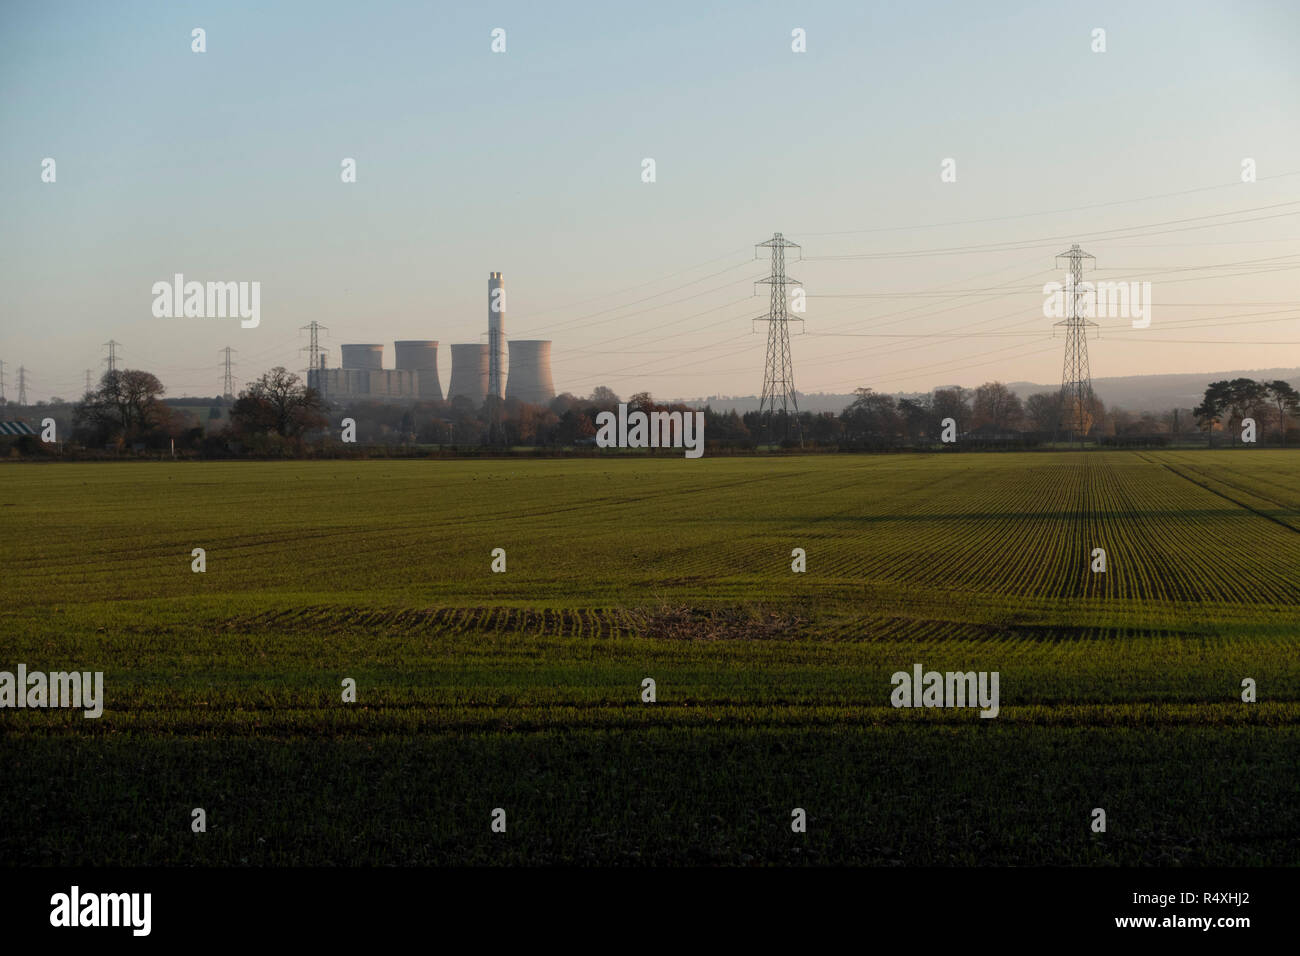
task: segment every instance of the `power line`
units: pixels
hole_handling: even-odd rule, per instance
[[[634,366],[627,366],[603,373],[608,376],[630,373],[634,373],[642,377],[657,378],[666,378],[679,373],[689,375],[695,374],[710,375],[726,374],[744,370],[740,368],[730,369],[714,369],[697,373],[682,373],[681,370],[707,362],[711,363],[717,361],[717,356],[707,356],[702,359],[696,361],[684,363],[674,363],[672,372],[653,373],[645,364],[639,363]],[[878,355],[891,354],[926,347],[928,343],[924,341],[913,341],[912,344],[902,344],[892,350],[869,349],[856,352],[844,353],[839,354],[829,359],[815,360],[811,363],[803,363],[815,365],[837,364],[854,355],[869,352]],[[873,321],[892,316],[902,316],[884,325],[895,324],[902,321],[906,321],[912,316],[923,318],[968,307],[976,303],[960,303],[945,308],[933,309],[916,316],[922,306],[871,317]],[[1282,305],[1292,305],[1288,302],[1273,302],[1261,300],[1247,302],[1197,303],[1169,303],[1182,307],[1204,306],[1208,307],[1228,305],[1244,305],[1248,306],[1277,304]],[[1019,314],[1022,310],[1016,310],[1009,313],[971,322],[957,328],[969,328],[987,324]],[[725,347],[735,339],[724,339],[717,343],[711,343],[709,348],[714,350]],[[950,366],[951,362],[940,363],[917,367],[910,371],[919,371],[933,367]],[[889,333],[856,333],[864,337],[886,337]],[[1289,319],[1264,319],[1252,318],[1247,322],[1289,321]],[[738,355],[748,354],[753,348],[742,348],[729,354]],[[916,339],[921,337],[914,334],[900,334],[892,337],[896,337],[904,339],[911,338]],[[988,354],[1002,353],[1009,349],[1024,347],[1017,345],[1011,345]],[[1038,317],[1027,321],[1032,322],[1041,321],[1041,311],[1037,308],[1032,311]],[[1029,333],[1005,333],[1020,335],[1027,337],[1035,337],[1042,333],[1033,332]],[[1053,350],[1050,346],[1046,349],[1032,351],[1026,355],[1034,355]],[[1001,298],[1015,293],[1016,289],[1009,289],[1001,293]],[[657,359],[651,361],[650,366],[662,363],[672,359]],[[963,369],[976,366],[965,365],[950,369],[950,371],[959,371]],[[947,294],[949,298],[960,298],[961,294],[955,294],[951,289]],[[1199,323],[1211,318],[1224,318],[1220,317],[1205,317],[1200,320],[1185,320]],[[996,328],[990,333],[990,337],[995,334],[1001,335],[1003,330]],[[1041,274],[1054,270],[1039,270],[1029,275]],[[1269,314],[1271,313],[1242,313],[1249,316]],[[1013,283],[1031,276],[1023,276],[1008,282]],[[1002,270],[1007,267],[1003,267],[984,274],[992,274]],[[827,332],[809,333],[815,335],[831,335]],[[967,333],[974,337],[979,337],[984,333]],[[950,333],[955,338],[959,337],[961,333]],[[992,364],[989,362],[976,363],[982,365]],[[1201,325],[1198,327],[1215,327],[1208,325]],[[1126,341],[1136,341],[1136,338],[1130,338]],[[724,317],[723,322],[731,321]],[[1222,265],[1234,265],[1229,262]],[[825,388],[834,386],[821,386]],[[746,337],[740,336],[741,340]]]
[[[825,293],[810,293],[808,298],[891,298],[963,296],[972,295],[1002,295],[1007,291],[1005,285],[964,290],[913,290],[897,292]],[[1265,263],[1277,263],[1281,260],[1294,260],[1300,253],[1265,258],[1182,267],[1134,267],[1130,266],[1105,268],[1103,272],[1135,272],[1152,277],[1191,271],[1202,271],[1210,269],[1237,268]],[[1200,278],[1232,278],[1238,275],[1248,275],[1266,271],[1284,271],[1300,267],[1298,264],[1277,265],[1273,268]],[[1200,281],[1194,280],[1171,280],[1162,284],[1171,284],[1175,281]]]
[[[741,284],[753,283],[755,279],[747,278],[738,280],[708,289],[661,304],[621,315],[614,315],[598,321],[586,323],[586,327],[604,324],[613,321],[624,320],[685,302]],[[740,263],[722,271],[664,292],[622,305],[605,309],[549,327],[545,331],[552,333],[556,330],[572,324],[616,312],[634,305],[638,305],[705,280],[724,274],[748,263]],[[536,334],[536,328],[527,330],[532,334]]]
[[[910,350],[924,346],[926,343],[918,343],[913,345],[908,345],[888,351],[884,351],[877,349],[860,350],[856,352],[842,353],[829,360],[815,360],[810,363],[805,363],[805,366],[812,365],[836,364],[845,359],[869,351],[876,355],[892,355],[898,352]],[[882,316],[877,316],[871,317],[873,320],[897,315],[902,317],[890,322],[884,323],[885,326],[896,324],[903,321],[907,321],[909,317],[914,315],[922,306],[919,306],[909,309],[891,313],[886,313]],[[1015,315],[1018,312],[1012,312],[1005,315],[976,321],[977,322],[967,323],[963,326],[958,326],[958,329],[972,327],[982,325]],[[925,318],[962,308],[965,308],[974,303],[968,303],[955,305],[945,309],[934,310],[915,317]],[[1292,303],[1275,303],[1253,302],[1251,303],[1241,303],[1246,305],[1271,304],[1289,305]],[[993,296],[996,298],[1002,298],[1016,291],[1012,289],[1001,295]],[[1200,281],[1198,280],[1170,280],[1173,281]],[[825,335],[830,333],[824,332],[812,334],[818,334]],[[1020,280],[1008,280],[1012,283]],[[1219,277],[1201,277],[1204,278],[1221,278]],[[844,323],[837,327],[842,328]]]
[[[1168,329],[1175,330],[1187,328],[1213,328],[1246,324],[1267,324],[1271,322],[1290,321],[1295,317],[1293,308],[1255,313],[1239,313],[1238,316],[1249,316],[1244,322],[1221,322],[1217,320],[1236,316],[1211,316],[1167,322],[1144,330],[1144,338],[1150,334]],[[1038,337],[1042,335],[1041,331],[1016,332],[1000,330],[978,332],[949,331],[928,333],[832,332],[811,332],[806,334],[814,338],[898,338],[907,339],[930,338],[950,338],[957,339],[987,337]],[[1127,324],[1099,325],[1099,329],[1131,330],[1131,326]],[[1286,313],[1283,317],[1254,321],[1254,317],[1279,314]]]
[[[1170,339],[1149,340],[1134,338],[1132,343],[1149,344],[1211,344],[1228,346],[1247,345],[1266,345],[1270,346],[1287,345],[1300,345],[1300,340],[1280,341],[1252,341],[1230,340],[1192,340]]]
[[[685,274],[703,266],[729,258],[745,250],[736,250],[658,278],[561,306],[535,311],[532,315],[542,315],[583,305],[602,299],[624,294],[633,291]],[[753,260],[748,259],[729,268],[736,268]],[[532,333],[536,331],[536,327],[529,327],[524,330]],[[671,289],[659,294],[666,294],[677,289]],[[690,283],[675,288],[685,288]]]
[[[660,323],[648,331],[637,330],[594,342],[591,345],[606,345],[637,336],[651,335],[657,342],[661,337],[662,330],[714,312],[752,301],[752,295],[738,299],[735,299],[717,306],[668,322]],[[694,327],[696,331],[712,328],[720,324],[736,321],[734,317],[727,316],[717,322]],[[553,363],[558,366],[574,361],[574,358],[562,358]],[[567,349],[565,354],[570,354],[587,351],[582,349]],[[675,350],[673,354],[681,354]]]
[[[1121,205],[1195,193],[1205,191],[1227,188],[1234,185],[1239,185],[1235,182],[1212,186],[1198,187],[1193,189],[1136,198],[1099,203],[1059,210],[1054,210],[1018,215],[952,222],[923,224],[918,226],[900,227],[890,227],[862,230],[849,230],[832,233],[823,232],[811,234],[815,235],[844,235],[848,234],[903,231],[914,228],[919,229],[953,225],[961,225],[985,222],[1023,218],[1060,212],[1067,212]],[[1269,206],[1254,207],[1232,211],[1224,211],[1202,217],[1194,217],[1187,219],[1172,220],[1128,226],[1101,232],[1094,235],[1115,235],[1111,241],[1128,243],[1135,238],[1142,238],[1140,230],[1149,229],[1153,226],[1190,222],[1206,219],[1218,220],[1223,218],[1265,209],[1284,207],[1286,203]],[[637,365],[604,372],[606,376],[634,372],[645,374],[647,370],[642,363]],[[979,302],[969,302],[958,304],[948,308],[924,312],[921,317],[932,315],[980,304]],[[913,308],[900,312],[886,313],[882,316],[873,316],[873,321],[893,315],[900,315],[905,317],[897,321],[906,321],[908,316],[916,313],[919,309]],[[1011,247],[1013,243],[996,243],[974,248],[989,249],[997,249],[1001,251],[1018,251]],[[1003,291],[999,290],[987,290],[982,294],[992,298],[1000,298],[1012,294],[1014,290]],[[939,292],[934,296],[951,299],[962,297],[962,294],[954,290]],[[596,344],[605,344],[609,342],[625,340],[641,333],[616,336]],[[1272,179],[1281,179],[1289,176],[1300,175],[1300,170],[1295,172],[1278,174],[1267,178]],[[977,321],[974,325],[986,324],[990,321],[996,321],[996,318]],[[1210,245],[1226,245],[1235,244],[1234,241],[1219,243],[1204,243]],[[723,340],[723,344],[711,345],[710,348],[715,348],[725,347],[725,343],[730,340]],[[1235,223],[1214,222],[1209,225],[1230,225]],[[579,322],[588,317],[577,317],[569,323]],[[671,359],[652,360],[651,365],[664,361],[671,361]],[[664,303],[662,307],[666,307],[676,304],[675,302]],[[603,312],[618,311],[620,307],[616,307]],[[1021,241],[1021,246],[1028,242],[1033,242],[1038,240]],[[659,295],[665,295],[674,290],[667,290]],[[678,324],[681,320],[675,320],[672,324]],[[1245,304],[1266,304],[1264,303],[1241,303]],[[998,269],[991,272],[995,273],[1002,270]],[[831,257],[813,257],[817,259]],[[911,349],[917,346],[906,346]],[[1180,245],[1190,245],[1190,243],[1184,243]],[[1232,276],[1226,276],[1222,278],[1232,278]],[[1037,272],[1030,275],[1042,274]],[[1183,231],[1181,230],[1167,230],[1171,231]],[[687,320],[693,317],[687,316]],[[724,318],[723,322],[729,321]],[[604,313],[593,313],[599,315]],[[686,363],[692,365],[697,363]]]
[[[1083,233],[1084,238],[1101,239],[1114,233],[1135,232],[1134,236],[1112,236],[1113,240],[1131,238],[1254,222],[1300,214],[1296,211],[1267,216],[1260,216],[1226,222],[1205,223],[1195,226],[1149,232],[1141,231],[1160,226],[1175,225],[1269,210],[1298,205],[1300,200],[1296,200],[1243,209],[1096,231]],[[809,261],[836,261],[874,259],[890,259],[941,256],[973,252],[1021,251],[1042,243],[1061,241],[1070,238],[1067,234],[1038,237],[1029,239],[946,247],[936,249],[804,257]]]
[[[868,351],[873,355],[893,355],[903,351],[910,351],[932,346],[934,342],[916,342],[909,345],[901,345],[891,350],[870,349],[845,352],[841,352],[830,359],[815,360],[804,365],[815,365],[838,364],[856,355],[867,354]],[[1275,315],[1275,312],[1286,312],[1291,310],[1278,310],[1274,312],[1241,313],[1242,315],[1253,316],[1242,323],[1221,323],[1221,325],[1256,324],[1265,324],[1274,321],[1291,321],[1290,317],[1282,317],[1282,319],[1258,319],[1257,316],[1268,315]],[[939,368],[951,363],[943,362],[911,368],[901,373],[897,377],[886,381],[897,381],[906,376],[916,372],[923,372],[930,368]],[[1231,316],[1205,316],[1200,319],[1181,320],[1185,323],[1196,323],[1195,328],[1217,328],[1213,325],[1200,324],[1212,320]],[[1125,342],[1144,341],[1154,341],[1154,339],[1145,338],[1149,333],[1168,328],[1173,329],[1175,325],[1165,324],[1158,329],[1146,329],[1142,337],[1134,336],[1125,338]],[[1022,310],[1018,310],[1002,316],[997,316],[967,324],[957,328],[970,328],[975,325],[980,325],[1015,315]],[[982,352],[982,355],[996,354],[994,352],[1003,352],[1023,346],[1012,345],[1003,347],[992,352]],[[862,337],[886,337],[888,333],[856,333]],[[1247,304],[1251,306],[1258,304],[1284,304],[1294,307],[1294,303],[1249,302],[1240,304]],[[900,333],[900,337],[909,338],[915,336],[919,337],[919,333]],[[1040,310],[1034,310],[1037,319],[1027,320],[1033,323],[1042,319]],[[1102,326],[1102,328],[1114,328],[1130,330],[1130,326],[1124,325],[1120,326]],[[949,371],[962,371],[966,368],[974,367],[974,365],[964,365]],[[828,336],[833,333],[820,332],[818,333],[809,333],[815,336]],[[992,333],[999,333],[1010,326],[1003,326],[999,329],[993,329]],[[941,333],[948,334],[954,338],[961,336],[959,332]],[[1036,355],[1043,351],[1050,351],[1050,349],[1030,352],[1026,355]],[[1028,338],[1041,333],[1022,333]],[[822,388],[833,388],[836,384],[823,385]],[[1177,341],[1177,339],[1168,339],[1162,338],[1157,341]],[[1214,303],[1194,303],[1209,306]],[[926,315],[936,315],[937,312],[931,312]],[[913,312],[918,311],[914,308],[906,312]],[[1239,303],[1218,303],[1222,304],[1237,304]],[[993,364],[987,362],[978,364]],[[1181,304],[1194,304],[1192,303],[1177,303]],[[968,333],[973,335],[979,333]]]

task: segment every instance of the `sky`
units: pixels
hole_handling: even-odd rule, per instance
[[[793,243],[786,270],[805,285],[806,309],[791,328],[795,383],[801,392],[913,391],[993,380],[1059,383],[1065,341],[1043,312],[1043,283],[1064,278],[1055,255],[1076,242],[1095,257],[1094,279],[1151,282],[1150,326],[1104,317],[1088,343],[1093,377],[1300,366],[1300,5],[1293,2],[1173,3],[536,3],[6,2],[0,6],[0,353],[10,400],[23,365],[30,399],[79,396],[87,369],[102,374],[108,340],[120,342],[119,366],[155,371],[173,396],[220,394],[224,347],[233,347],[237,387],[276,365],[305,368],[306,323],[318,321],[331,367],[343,342],[383,343],[389,368],[395,339],[438,339],[443,384],[450,378],[450,343],[485,341],[488,273],[505,273],[508,337],[552,339],[555,387],[581,395],[600,385],[666,399],[759,393],[764,372],[768,267],[753,247],[779,231]],[[255,329],[228,318],[155,318],[151,287],[179,272],[189,280],[261,282],[261,321]],[[193,28],[205,30],[206,53],[191,51]],[[343,159],[356,160],[356,182],[341,181]],[[792,30],[805,30],[806,52],[792,51]],[[505,30],[505,53],[491,51],[495,28]],[[42,182],[44,159],[55,159],[55,182]],[[1254,160],[1255,182],[1242,182],[1243,159]],[[642,181],[645,158],[655,160],[655,181]],[[954,160],[955,181],[942,181],[944,159]]]

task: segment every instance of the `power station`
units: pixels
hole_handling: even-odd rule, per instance
[[[321,356],[322,367],[313,375],[309,374],[309,385],[317,389],[325,399],[333,401],[347,400],[412,401],[420,398],[421,371],[414,368],[383,369],[383,344],[346,344],[341,346],[341,368],[329,369],[324,367],[324,355]],[[433,375],[433,385],[437,387],[436,368]],[[399,367],[402,358],[407,357],[399,350]]]
[[[449,401],[461,395],[479,406],[489,394],[533,404],[546,404],[556,396],[551,371],[551,340],[507,341],[505,333],[506,296],[502,272],[489,273],[487,343],[451,344],[451,376],[445,397]],[[394,342],[395,368],[385,369],[383,344],[345,344],[340,347],[340,368],[327,368],[324,352],[320,349],[319,366],[309,369],[308,384],[330,402],[364,401],[407,402],[444,399],[438,371],[438,340],[404,340]]]

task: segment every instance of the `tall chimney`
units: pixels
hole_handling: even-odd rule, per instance
[[[504,399],[506,378],[506,354],[505,331],[506,303],[504,284],[501,272],[491,272],[489,282],[489,312],[488,316],[489,372],[488,394]]]

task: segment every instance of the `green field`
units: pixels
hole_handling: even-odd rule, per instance
[[[97,721],[68,710],[0,710],[0,859],[6,864],[529,863],[1300,864],[1300,451],[1214,451],[560,460],[19,464],[0,467],[2,670],[104,670],[107,705]],[[973,710],[891,708],[889,675],[919,662],[928,670],[999,671],[1002,712],[990,721]],[[807,809],[808,833],[790,832],[792,807]],[[191,808],[207,810],[208,833],[190,832]],[[507,809],[507,833],[489,832],[492,808]],[[1241,702],[1241,678],[1258,681],[1259,702]],[[791,549],[807,550],[807,573],[791,573]],[[642,678],[657,681],[657,703],[640,702]],[[1092,808],[1107,810],[1107,832],[1090,832]],[[345,677],[358,682],[357,704],[339,699]],[[191,572],[192,548],[206,549],[207,572]],[[1092,549],[1106,549],[1107,572],[1090,571]],[[493,548],[506,550],[507,572],[491,572]]]

